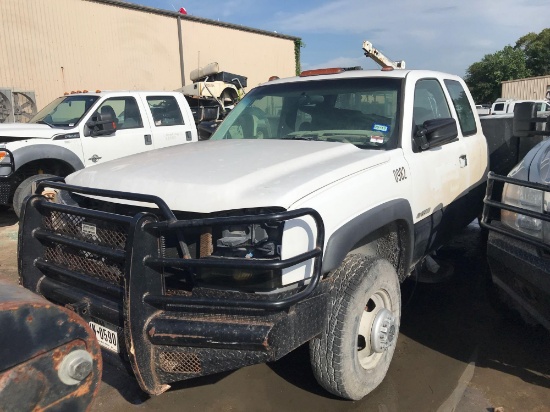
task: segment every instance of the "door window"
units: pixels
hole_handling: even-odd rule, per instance
[[[183,118],[180,108],[175,97],[173,96],[147,96],[147,100],[154,122],[155,126],[166,126],[183,125],[185,124]]]
[[[130,129],[143,127],[143,123],[139,108],[136,101],[133,97],[115,97],[108,99],[102,103],[97,111],[103,115],[109,115],[115,122],[118,130]]]
[[[446,85],[457,113],[463,136],[467,136],[475,134],[477,130],[475,119],[470,103],[462,86],[458,81],[452,80],[445,80],[445,85]]]
[[[449,118],[451,117],[448,105],[440,83],[435,79],[425,79],[417,82],[415,92],[413,112],[413,118],[414,126],[413,135],[418,127],[422,126],[425,121],[442,118]]]

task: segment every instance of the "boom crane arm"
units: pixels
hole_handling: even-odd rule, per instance
[[[364,41],[362,47],[365,53],[365,57],[369,57],[372,59],[383,68],[404,69],[405,67],[405,61],[401,60],[402,61],[393,61],[387,57],[381,52],[377,49],[373,47],[372,43],[368,41]]]

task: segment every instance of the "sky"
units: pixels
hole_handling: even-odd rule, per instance
[[[517,39],[530,32],[539,32],[550,25],[548,18],[550,10],[550,0],[463,0],[446,2],[439,0],[370,0],[302,0],[298,1],[248,0],[130,0],[129,2],[172,11],[184,7],[190,15],[271,31],[301,38],[305,46],[301,50],[301,69],[360,66],[366,69],[378,67],[373,61],[364,57],[361,46],[366,39],[392,60],[405,60],[407,68],[436,70],[464,76],[469,65],[482,59],[484,55],[496,52],[507,45],[514,45]]]

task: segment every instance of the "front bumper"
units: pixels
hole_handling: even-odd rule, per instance
[[[495,195],[500,196],[501,190],[495,194],[494,182],[500,182],[524,186],[546,191],[550,191],[549,187],[489,173],[487,192],[481,226],[489,230],[489,234],[487,246],[487,256],[493,282],[498,288],[508,296],[520,312],[524,312],[538,323],[550,330],[550,245],[507,227],[498,221],[500,210],[508,210],[546,221],[550,221],[550,215],[515,207],[493,200]]]
[[[521,312],[525,312],[538,323],[550,330],[550,256],[544,255],[535,247],[526,243],[492,231],[489,236],[487,248],[487,256],[493,282],[501,290],[511,299]]]
[[[15,170],[15,164],[13,158],[13,154],[7,149],[0,148],[0,153],[5,153],[9,158],[9,163],[0,163],[0,205],[6,205],[11,203],[11,198],[15,189],[15,184],[12,178],[12,176]]]
[[[19,247],[19,274],[23,285],[56,303],[70,307],[87,320],[99,319],[117,327],[122,356],[128,359],[142,389],[150,394],[159,394],[166,390],[172,382],[278,359],[295,348],[314,337],[320,332],[328,305],[328,283],[320,281],[324,232],[322,220],[316,211],[308,209],[259,215],[188,220],[177,220],[163,200],[148,196],[73,187],[59,183],[48,182],[46,186],[95,196],[122,198],[157,204],[163,220],[150,213],[127,216],[49,202],[37,195],[30,197],[23,210]],[[316,244],[312,250],[287,260],[221,258],[180,259],[163,257],[162,238],[167,232],[203,225],[256,223],[268,221],[280,222],[309,215],[317,224]],[[307,285],[288,291],[267,295],[208,288],[195,288],[190,292],[175,293],[165,288],[164,277],[166,267],[204,267],[213,266],[231,269],[280,269],[290,267],[305,261],[313,261],[313,275]],[[82,235],[80,226],[84,220],[97,222],[97,238],[92,240]]]

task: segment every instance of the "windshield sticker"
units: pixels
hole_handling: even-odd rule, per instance
[[[383,132],[384,133],[388,133],[390,129],[390,126],[381,124],[374,123],[372,130],[375,131]]]
[[[370,141],[372,143],[380,143],[380,144],[384,143],[384,138],[381,136],[371,136]]]

